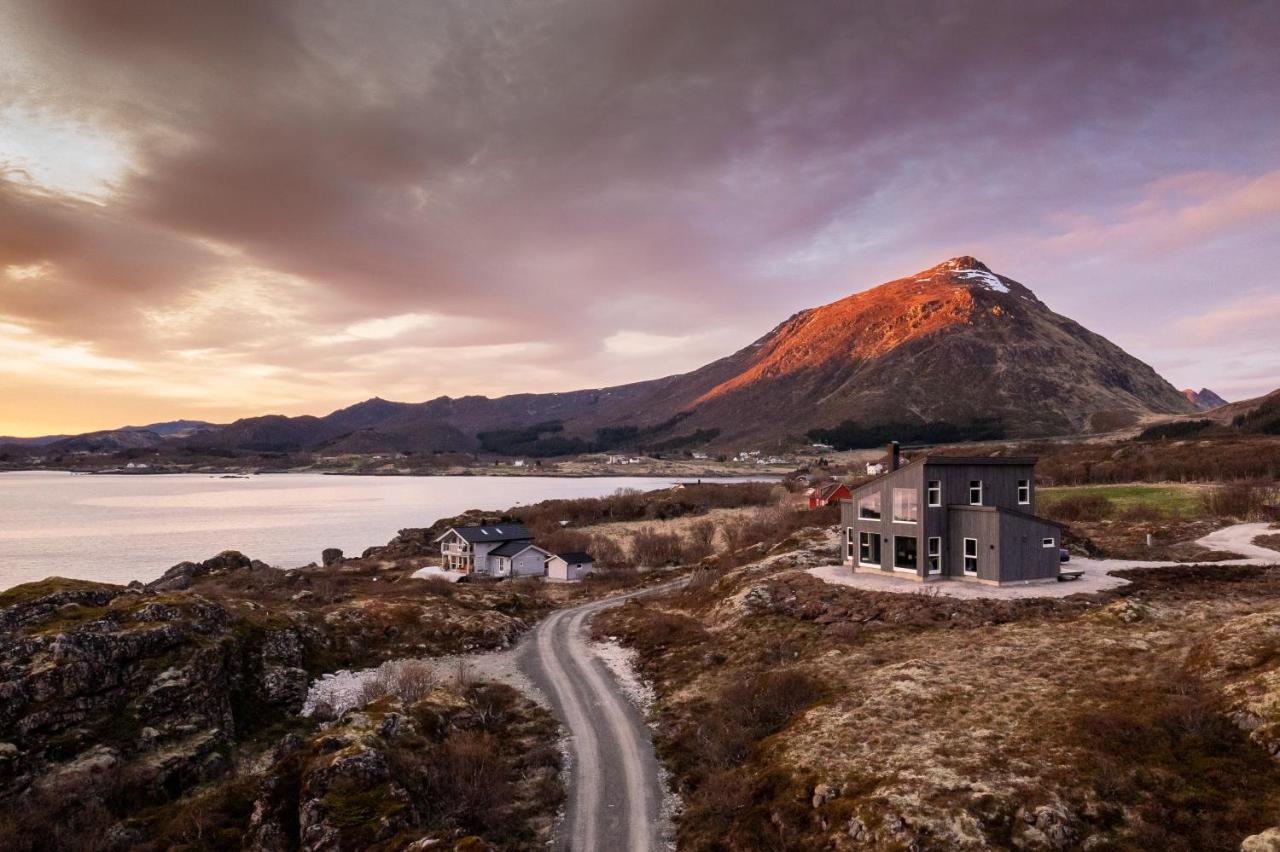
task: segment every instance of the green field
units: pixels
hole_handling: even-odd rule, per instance
[[[1128,485],[1061,487],[1044,487],[1037,490],[1041,511],[1045,511],[1057,501],[1069,497],[1101,495],[1112,501],[1120,512],[1135,506],[1151,507],[1167,514],[1176,512],[1187,515],[1194,515],[1203,511],[1201,496],[1203,488],[1192,485]]]

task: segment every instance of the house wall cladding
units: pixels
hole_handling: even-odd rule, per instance
[[[512,576],[540,576],[545,573],[545,553],[536,549],[529,549],[512,558]]]
[[[1061,542],[1061,530],[1056,526],[1035,519],[1006,514],[1001,529],[1001,542],[999,546],[1005,556],[1005,575],[1001,579],[1005,582],[1029,581],[1054,579],[1058,576],[1060,565],[1058,548]],[[1045,547],[1044,539],[1053,539],[1053,546]]]
[[[857,532],[874,532],[881,537],[881,571],[894,573],[894,536],[910,536],[917,539],[917,571],[924,558],[920,536],[920,528],[924,521],[923,517],[915,523],[893,522],[893,488],[914,488],[918,495],[918,517],[925,514],[923,487],[923,464],[901,468],[876,481],[854,491],[850,502],[842,504],[842,526],[855,528],[854,551],[852,559],[848,558],[846,549],[846,562],[858,563]],[[872,493],[879,493],[881,501],[881,520],[862,519],[858,515],[858,504],[861,498]]]
[[[1016,512],[1033,512],[1035,499],[1034,464],[942,464],[920,463],[903,467],[852,491],[851,500],[841,503],[843,563],[867,569],[859,558],[859,533],[874,533],[880,538],[879,570],[895,574],[895,537],[915,538],[915,575],[929,579],[974,577],[963,573],[964,538],[978,539],[978,579],[993,582],[1012,582],[1057,577],[1057,548],[1043,548],[1042,539],[1061,535],[1056,527],[1033,518],[1020,517]],[[917,494],[917,522],[909,523],[894,520],[893,489],[910,488]],[[866,519],[859,517],[859,502],[865,496],[879,493],[881,504],[881,519]],[[940,538],[940,572],[926,575],[930,538]],[[981,506],[989,509],[970,510],[970,482],[982,482]],[[940,506],[928,506],[928,482],[940,483]],[[1024,504],[1018,501],[1020,482],[1027,482],[1029,499]],[[1011,513],[991,510],[996,506],[1015,510]],[[848,529],[855,531],[850,543]]]

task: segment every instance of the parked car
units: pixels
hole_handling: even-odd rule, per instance
[[[1061,563],[1065,563],[1070,561],[1070,552],[1065,548],[1059,548],[1059,558]]]

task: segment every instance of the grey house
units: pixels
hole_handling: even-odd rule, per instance
[[[523,526],[516,523],[485,526],[467,526],[450,528],[435,540],[440,544],[442,568],[463,573],[485,574],[497,577],[539,575],[543,573],[544,560],[551,555],[532,543],[532,534]]]
[[[1057,580],[1062,525],[1035,515],[1034,458],[973,458],[927,455],[901,466],[896,443],[891,445],[886,472],[852,490],[851,498],[841,501],[842,561],[856,572],[872,572],[920,581],[955,580],[992,584],[1020,584]]]

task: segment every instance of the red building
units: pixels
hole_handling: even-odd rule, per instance
[[[824,486],[810,490],[808,498],[810,509],[836,504],[841,500],[851,498],[851,492],[847,485],[840,483],[831,483]]]

